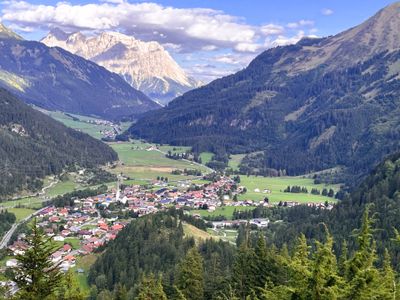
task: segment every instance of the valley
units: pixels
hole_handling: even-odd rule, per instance
[[[319,3],[290,3],[290,12],[285,2],[274,4],[261,1],[252,4],[223,0],[210,4],[145,2],[138,1],[80,1],[41,4],[28,0],[0,2],[0,60],[0,299],[25,300],[322,300],[400,300],[400,2],[380,4],[335,1],[326,8]]]

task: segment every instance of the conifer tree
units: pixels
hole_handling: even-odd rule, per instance
[[[200,254],[196,248],[191,248],[188,252],[183,260],[178,267],[177,286],[186,298],[188,300],[202,300],[204,295],[204,278],[203,259]]]
[[[311,276],[311,261],[309,257],[310,253],[309,247],[305,236],[301,234],[297,241],[297,244],[294,251],[292,258],[289,263],[290,267],[290,284],[294,289],[293,296],[302,299],[306,289]]]
[[[367,206],[364,212],[363,216],[361,229],[358,238],[358,245],[359,247],[352,258],[347,262],[346,271],[346,278],[348,285],[346,290],[347,298],[352,299],[371,299],[378,291],[380,284],[380,273],[374,265],[377,259],[375,247],[372,237],[371,221],[369,218],[369,210]]]
[[[251,290],[255,288],[255,281],[254,274],[256,254],[255,254],[253,249],[249,247],[245,241],[239,248],[238,252],[236,256],[233,268],[232,275],[232,279],[234,288],[239,299],[244,299],[250,294]]]
[[[396,276],[394,270],[392,269],[389,252],[385,248],[383,264],[381,271],[381,288],[379,289],[380,293],[379,298],[382,299],[388,299],[386,300],[396,299],[396,289],[397,291]]]
[[[162,283],[161,282],[161,278],[155,279],[154,275],[150,274],[149,276],[143,276],[139,288],[138,295],[135,300],[167,300],[167,297],[163,289]]]
[[[327,239],[325,243],[316,242],[316,250],[313,257],[312,272],[309,285],[310,299],[337,299],[342,286],[342,280],[338,274],[336,257],[333,252],[333,239],[326,228],[327,235]]]
[[[13,269],[13,281],[17,283],[19,290],[16,295],[17,299],[31,300],[42,299],[49,299],[54,296],[63,283],[63,275],[58,264],[53,263],[51,259],[51,254],[55,252],[58,247],[53,242],[51,236],[50,238],[45,235],[42,229],[38,227],[35,219],[32,226],[32,234],[27,236],[27,241],[28,247],[23,254],[20,254],[16,256],[18,263],[17,267]]]

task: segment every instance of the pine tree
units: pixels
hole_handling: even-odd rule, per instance
[[[245,241],[239,248],[238,252],[236,256],[233,268],[232,275],[233,286],[236,292],[236,295],[241,299],[245,299],[247,295],[249,295],[251,291],[255,286],[255,281],[254,275],[255,263],[256,256],[253,249],[249,247]]]
[[[138,295],[135,300],[167,300],[167,297],[163,289],[162,282],[161,284],[161,279],[160,277],[157,281],[152,273],[148,276],[144,276],[141,281],[139,288]]]
[[[265,238],[261,232],[260,231],[255,249],[255,267],[253,271],[255,274],[254,273],[255,283],[254,281],[255,287],[264,287],[267,281],[268,277],[268,272],[269,262]]]
[[[125,286],[124,286],[120,283],[118,283],[115,288],[114,291],[114,300],[128,300],[128,292]]]
[[[346,263],[348,259],[348,249],[346,240],[343,240],[341,248],[341,253],[338,260],[338,271],[341,277],[345,275],[346,267]]]
[[[307,241],[304,235],[305,234],[301,234],[297,241],[297,245],[296,246],[291,260],[289,260],[290,274],[290,284],[293,288],[293,297],[296,298],[302,299],[305,294],[311,275],[311,261],[309,257],[310,253],[309,246],[307,245]]]
[[[346,294],[347,298],[352,299],[372,299],[379,289],[380,284],[380,276],[379,272],[374,265],[377,259],[375,247],[372,237],[371,221],[369,218],[369,210],[367,206],[364,212],[363,216],[361,229],[358,238],[358,249],[352,258],[347,262],[345,275],[348,284]]]
[[[383,264],[380,274],[381,272],[381,285],[379,290],[380,294],[377,298],[382,299],[388,299],[386,300],[396,299],[396,292],[397,288],[396,281],[396,276],[394,270],[392,269],[389,252],[385,248]]]
[[[183,260],[178,267],[177,286],[184,295],[188,300],[202,300],[204,295],[204,279],[203,260],[200,254],[196,248],[191,248],[188,252]]]
[[[313,257],[312,272],[309,285],[310,299],[337,299],[342,286],[342,280],[338,274],[336,257],[333,252],[333,239],[326,228],[327,235],[327,239],[325,243],[316,242],[316,250]]]
[[[53,243],[52,238],[46,237],[42,229],[38,227],[35,219],[32,226],[32,234],[27,237],[28,249],[22,254],[17,255],[18,266],[13,269],[13,281],[17,283],[19,290],[16,295],[17,299],[31,300],[42,299],[48,299],[54,296],[58,289],[62,286],[63,280],[63,275],[58,265],[53,263],[51,259],[51,254],[55,252],[58,247]]]

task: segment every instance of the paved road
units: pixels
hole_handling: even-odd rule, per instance
[[[13,224],[9,231],[5,234],[1,240],[0,245],[0,249],[6,248],[12,236],[19,225],[27,221],[35,215],[39,213],[43,210],[47,208],[48,207],[44,207],[44,208],[34,212],[25,218]]]

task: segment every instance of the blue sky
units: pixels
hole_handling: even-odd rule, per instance
[[[1,21],[28,39],[40,40],[51,27],[60,27],[67,31],[83,31],[89,34],[105,30],[119,31],[146,41],[155,40],[162,44],[190,74],[206,81],[234,72],[246,66],[252,58],[269,47],[293,43],[305,36],[321,36],[333,35],[362,22],[393,1],[377,0],[302,0],[282,0],[278,1],[260,0],[173,0],[147,1],[119,0],[77,0],[60,2],[44,0],[36,0],[16,1],[1,1]]]

